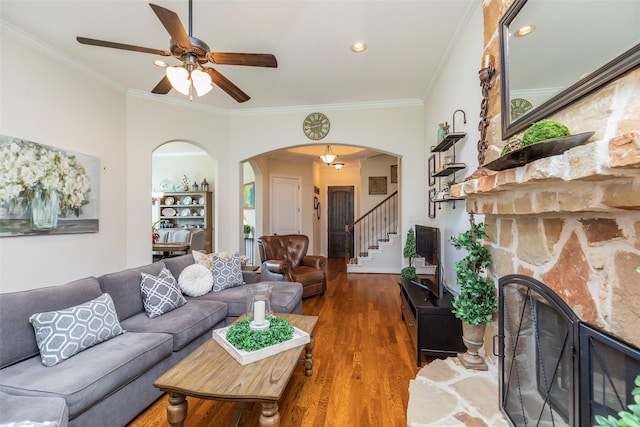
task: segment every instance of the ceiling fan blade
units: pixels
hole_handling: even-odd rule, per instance
[[[202,68],[210,75],[213,82],[238,102],[240,103],[248,101],[251,98],[233,83],[215,69],[206,67]]]
[[[210,52],[207,55],[207,59],[212,63],[228,65],[237,65],[252,66],[277,68],[277,61],[274,55],[270,54],[240,53],[232,53]]]
[[[171,56],[171,52],[164,50],[155,49],[119,43],[88,38],[82,37],[76,37],[77,41],[82,44],[104,47],[126,50],[146,53],[159,55],[164,56]]]
[[[172,88],[172,86],[167,76],[165,75],[158,83],[153,89],[151,92],[157,94],[167,94]]]
[[[148,3],[158,17],[173,40],[180,46],[184,48],[193,49],[188,35],[177,14],[172,11],[151,3]]]

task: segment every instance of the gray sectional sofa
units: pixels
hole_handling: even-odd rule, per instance
[[[183,269],[194,262],[192,254],[166,259],[147,265],[101,276],[85,278],[62,285],[0,295],[0,425],[21,426],[21,422],[30,421],[32,425],[53,426],[123,426],[160,397],[162,393],[153,387],[153,382],[164,372],[211,337],[211,331],[229,324],[246,311],[246,289],[242,286],[230,288],[196,297],[186,297],[188,303],[156,318],[149,318],[145,312],[140,292],[140,279],[143,272],[157,276],[165,266],[177,279]],[[78,353],[58,364],[48,367],[42,363],[33,328],[29,321],[31,314],[60,310],[89,301],[107,292],[113,301],[120,324],[126,332]],[[302,313],[302,285],[294,282],[274,282],[272,298],[273,312]],[[242,272],[245,283],[255,282],[255,272]]]

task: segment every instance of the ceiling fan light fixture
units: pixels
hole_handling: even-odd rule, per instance
[[[320,156],[320,159],[328,166],[332,165],[331,164],[338,156],[332,152],[330,147],[331,146],[327,145],[326,150],[324,154]]]
[[[196,69],[191,72],[191,80],[198,96],[202,96],[209,92],[212,88],[212,80],[209,74],[200,70]]]
[[[189,78],[189,72],[182,66],[174,66],[170,67],[167,67],[165,73],[171,84],[173,88],[177,90],[180,93],[186,96],[190,95],[190,90],[191,82]]]

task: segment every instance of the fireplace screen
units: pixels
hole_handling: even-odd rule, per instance
[[[501,409],[514,426],[591,426],[595,424],[595,415],[616,414],[632,402],[633,381],[640,372],[640,351],[604,333],[582,323],[564,301],[548,287],[532,278],[518,275],[511,275],[500,279],[499,355]]]

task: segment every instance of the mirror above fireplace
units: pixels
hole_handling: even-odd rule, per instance
[[[550,115],[640,65],[640,0],[621,0],[613,2],[605,0],[583,1],[515,0],[500,21],[502,136],[503,140],[524,130],[531,124]],[[517,34],[524,26],[532,26],[533,31],[526,35]]]

